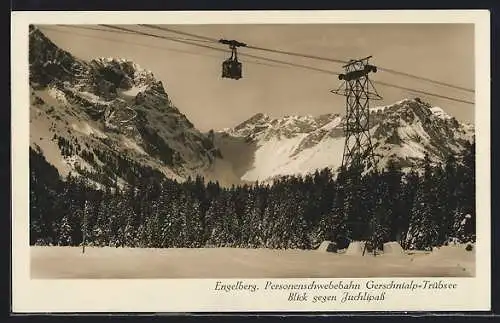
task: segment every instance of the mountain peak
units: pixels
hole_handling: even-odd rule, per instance
[[[262,113],[257,113],[244,122],[245,123],[255,123],[264,121],[268,121],[271,119],[269,115]],[[237,128],[238,126],[234,127]]]
[[[40,146],[45,154],[50,154],[50,161],[65,175],[70,170],[84,176],[93,176],[98,182],[105,181],[117,174],[125,182],[139,173],[131,174],[127,169],[131,168],[133,173],[143,165],[175,179],[180,179],[209,170],[218,155],[212,141],[195,127],[172,103],[160,81],[156,80],[152,72],[143,68],[132,60],[124,58],[101,57],[88,61],[80,60],[60,48],[44,35],[43,30],[32,26],[30,30],[30,51],[29,55],[31,96],[31,144]]]
[[[431,111],[434,115],[443,119],[451,119],[453,118],[442,109],[442,108],[436,106],[429,109],[431,110]]]
[[[294,115],[274,119],[261,114],[257,114],[233,129],[226,132],[233,137],[246,137],[245,144],[256,150],[252,164],[243,174],[242,179],[248,181],[269,179],[275,176],[295,174],[305,174],[327,166],[334,170],[341,165],[345,141],[344,125],[346,117],[331,113],[318,116]],[[371,108],[369,123],[370,133],[378,168],[384,168],[389,161],[395,162],[403,169],[409,169],[414,166],[418,168],[427,152],[434,162],[442,162],[449,154],[460,154],[468,142],[473,140],[474,128],[458,121],[446,113],[442,108],[433,106],[417,98],[411,99],[407,98],[388,105]]]
[[[151,86],[156,87],[161,91],[163,87],[159,81],[155,78],[154,74],[150,71],[141,67],[140,65],[129,59],[109,57],[100,57],[91,61],[91,64],[104,74],[114,74],[113,78],[119,80],[122,84],[117,84],[118,87],[127,89],[134,86]]]
[[[289,137],[302,133],[309,133],[320,129],[328,131],[339,125],[341,119],[339,114],[329,113],[331,114],[323,114],[319,116],[305,115],[286,115],[280,118],[272,118],[266,114],[262,113],[257,113],[247,120],[226,132],[238,137],[250,137],[254,138],[263,136],[267,138],[270,138],[276,135],[280,136]]]
[[[134,70],[134,72],[139,73],[151,75],[154,75],[151,71],[141,67],[141,66],[133,61],[133,60],[125,58],[109,57],[98,57],[93,60],[102,64],[110,64],[124,66],[128,67]]]
[[[43,33],[41,29],[35,26],[30,26],[29,39],[29,74],[30,82],[43,87],[55,82],[73,82],[75,74],[80,70],[85,69],[85,63],[77,59],[68,52],[61,49],[55,44]]]

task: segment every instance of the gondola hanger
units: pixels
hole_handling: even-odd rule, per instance
[[[230,40],[220,39],[219,41],[220,43],[228,45],[231,50],[231,56],[222,63],[222,78],[228,78],[237,80],[242,78],[242,63],[238,61],[237,51],[237,47],[244,47],[248,46],[244,43],[234,40]]]

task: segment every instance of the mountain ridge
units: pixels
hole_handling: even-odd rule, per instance
[[[343,127],[346,116],[332,113],[317,115],[290,115],[275,119],[264,113],[259,113],[231,128],[204,134],[173,104],[162,82],[155,78],[154,73],[125,58],[101,57],[86,61],[77,58],[57,46],[36,27],[30,26],[30,128],[31,146],[43,152],[49,162],[65,177],[70,171],[104,183],[120,182],[124,184],[138,181],[144,174],[157,171],[170,178],[181,181],[199,175],[226,185],[264,181],[285,175],[304,175],[326,167],[336,171],[341,163],[345,140]],[[378,168],[383,168],[391,161],[406,169],[419,166],[427,152],[433,162],[441,162],[450,154],[461,154],[467,143],[474,140],[474,125],[460,122],[441,109],[415,98],[402,100],[390,105],[371,108],[369,124]]]
[[[316,116],[286,116],[279,118],[273,118],[263,113],[258,113],[232,128],[219,131],[219,145],[223,146],[228,137],[241,138],[247,144],[252,143],[256,158],[241,177],[246,181],[265,181],[281,175],[306,174],[321,168],[328,167],[335,171],[341,164],[345,139],[343,127],[346,117],[333,113]],[[462,153],[466,145],[474,139],[474,128],[471,124],[459,121],[445,112],[442,108],[434,107],[418,98],[413,99],[404,99],[390,105],[370,108],[369,126],[378,168],[385,168],[389,161],[395,162],[408,171],[411,167],[419,167],[427,152],[434,163],[443,162],[449,154],[454,155]]]
[[[97,58],[88,62],[78,59],[58,47],[37,28],[30,25],[30,72],[31,106],[30,110],[31,134],[31,145],[39,147],[64,176],[71,171],[90,177],[89,172],[104,172],[109,180],[117,176],[125,183],[130,181],[124,177],[139,177],[138,174],[129,175],[125,165],[119,174],[113,174],[120,159],[158,169],[170,178],[180,180],[206,172],[220,155],[207,135],[198,131],[185,115],[172,103],[161,82],[155,78],[154,74],[129,60],[117,58]]]

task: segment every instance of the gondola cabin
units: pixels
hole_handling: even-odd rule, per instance
[[[229,45],[231,52],[231,57],[226,60],[222,63],[222,78],[226,78],[238,80],[238,79],[242,78],[242,63],[238,61],[237,52],[237,47],[245,47],[246,44],[233,40],[228,40],[222,39],[218,42]]]
[[[230,59],[228,59],[222,63],[222,77],[225,78],[229,78],[238,80],[238,79],[242,78],[242,64],[236,60]]]

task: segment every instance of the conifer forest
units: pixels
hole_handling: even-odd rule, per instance
[[[326,168],[305,176],[283,176],[271,183],[255,183],[222,188],[217,182],[206,182],[200,176],[181,183],[166,178],[159,172],[142,165],[134,164],[126,159],[116,159],[116,170],[130,185],[120,186],[111,180],[100,180],[106,172],[77,176],[70,174],[63,180],[57,170],[47,162],[42,153],[30,148],[30,245],[93,246],[163,248],[181,247],[187,248],[212,247],[276,248],[315,249],[324,240],[336,241],[340,248],[353,240],[367,240],[376,245],[389,241],[398,241],[405,249],[428,249],[452,241],[475,242],[475,145],[471,143],[465,156],[448,158],[444,164],[433,165],[427,156],[422,168],[403,173],[391,162],[385,170],[363,174],[357,169],[340,170],[336,177],[331,170]],[[89,182],[107,183],[98,189]]]

